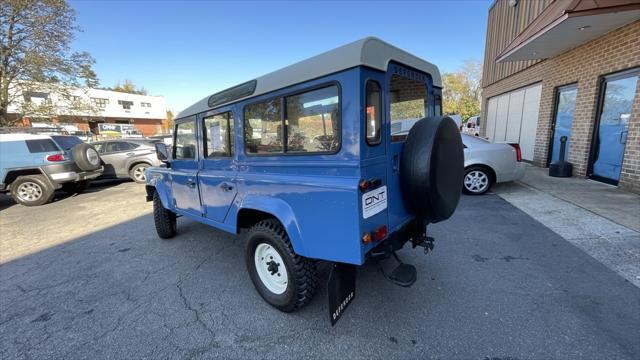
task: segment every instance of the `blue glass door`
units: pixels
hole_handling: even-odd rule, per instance
[[[561,137],[566,136],[567,140],[564,160],[567,160],[569,151],[570,141],[569,143],[571,129],[576,105],[577,89],[577,85],[571,85],[558,88],[556,98],[556,108],[554,120],[554,130],[550,153],[549,164],[560,160],[560,141]]]
[[[627,138],[629,123],[636,91],[638,75],[638,70],[632,72],[605,78],[601,98],[601,109],[595,141],[595,151],[593,155],[592,171],[591,176],[595,179],[614,184],[618,182],[620,175]]]

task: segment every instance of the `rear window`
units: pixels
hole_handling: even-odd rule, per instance
[[[51,139],[35,139],[33,140],[26,140],[26,144],[30,153],[36,153],[55,152],[60,150],[56,145]]]
[[[52,138],[62,149],[67,150],[71,149],[73,147],[78,144],[83,142],[81,139],[75,136],[52,136]]]

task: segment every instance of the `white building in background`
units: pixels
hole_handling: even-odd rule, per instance
[[[73,125],[83,131],[91,131],[98,134],[99,123],[130,124],[146,136],[154,135],[163,133],[163,122],[166,118],[167,109],[164,97],[133,94],[99,89],[73,89],[62,95],[53,91],[23,91],[22,96],[18,96],[16,101],[9,105],[8,112],[10,118],[17,119],[25,102],[30,102],[37,106],[46,102],[50,104],[54,114],[47,119],[32,119],[27,113],[23,118],[23,124],[28,126],[35,122],[46,120],[61,124]],[[91,111],[72,107],[73,102],[93,105]]]

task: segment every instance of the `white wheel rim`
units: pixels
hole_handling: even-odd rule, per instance
[[[270,291],[275,294],[281,294],[286,291],[288,282],[288,274],[285,264],[280,255],[275,248],[268,244],[264,243],[260,243],[256,248],[254,254],[254,263],[259,277],[263,285]]]
[[[98,153],[92,148],[90,148],[86,150],[86,153],[88,161],[93,165],[99,165],[99,158]]]
[[[489,179],[487,175],[482,171],[474,170],[466,174],[464,181],[464,185],[467,190],[474,193],[477,193],[485,191],[489,184]]]
[[[30,202],[39,200],[42,196],[42,189],[40,185],[36,183],[32,182],[24,182],[19,186],[17,190],[17,194],[20,199],[24,201],[28,201]]]
[[[145,172],[146,167],[144,166],[139,166],[141,167],[137,167],[134,171],[134,176],[136,180],[141,181],[146,181]]]

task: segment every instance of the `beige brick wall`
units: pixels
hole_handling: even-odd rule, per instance
[[[568,160],[574,164],[574,175],[582,177],[586,176],[592,137],[595,120],[600,77],[610,73],[640,66],[640,21],[636,21],[568,52],[536,64],[526,69],[483,88],[483,105],[482,118],[486,120],[487,102],[489,98],[530,84],[542,82],[542,90],[534,154],[534,164],[541,166],[546,166],[552,122],[555,90],[559,86],[577,83],[578,89],[575,112],[571,132],[570,146]],[[620,187],[640,193],[640,84],[636,91],[620,182]],[[483,120],[481,132],[484,136],[486,121]]]

